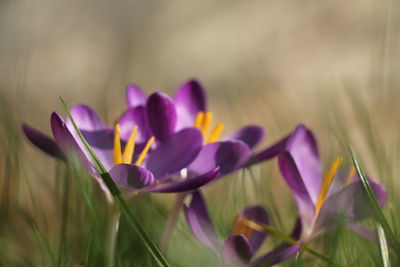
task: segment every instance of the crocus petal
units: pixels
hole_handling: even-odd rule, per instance
[[[50,155],[59,159],[65,160],[65,157],[63,153],[53,139],[26,124],[22,124],[22,129],[25,135],[30,141],[33,144],[44,152]]]
[[[189,204],[184,206],[184,213],[188,224],[191,231],[196,238],[202,243],[211,249],[218,253],[220,247],[217,236],[209,215],[207,209],[206,205],[201,193],[198,191],[196,191],[191,194],[191,200]]]
[[[194,123],[197,113],[201,111],[205,111],[207,106],[206,99],[206,94],[202,86],[198,81],[194,80],[190,80],[185,83],[177,90],[173,99],[176,109],[178,116],[178,129],[185,127],[192,126]]]
[[[303,227],[307,229],[311,226],[314,215],[314,206],[303,180],[295,163],[294,160],[289,152],[284,152],[279,155],[278,162],[281,173],[290,188],[292,192],[298,208],[301,219],[302,219]]]
[[[263,207],[259,206],[251,206],[253,207],[249,207],[242,211],[242,213],[238,216],[246,216],[247,220],[252,220],[258,223],[261,223],[267,225],[269,224],[269,218],[267,212]],[[265,232],[261,232],[254,229],[249,240],[252,250],[254,254],[258,251],[265,239],[267,235]]]
[[[219,166],[220,170],[219,177],[224,175],[237,169],[245,163],[249,157],[250,151],[247,145],[240,141],[235,141],[232,140],[228,141],[222,141],[208,144],[202,147],[201,151],[193,162],[189,165],[188,169],[189,173],[193,173],[197,174],[202,173],[214,169]]]
[[[70,110],[72,117],[73,117],[76,124],[80,130],[85,130],[89,131],[96,130],[101,130],[107,127],[101,120],[97,114],[91,107],[84,105],[74,105]],[[73,128],[73,127],[71,122],[70,122],[68,118],[66,123],[71,132]]]
[[[181,182],[172,183],[167,185],[162,186],[148,190],[148,192],[167,193],[173,193],[190,191],[195,190],[205,185],[210,182],[217,176],[219,169],[218,167],[210,172],[204,174],[197,177],[189,178]]]
[[[314,204],[316,203],[319,193],[321,186],[322,177],[321,170],[321,164],[318,150],[317,146],[316,141],[311,131],[307,129],[304,125],[299,125],[295,130],[288,140],[286,147],[287,150],[291,155],[299,171],[301,177]]]
[[[271,159],[277,156],[282,152],[285,150],[286,145],[288,138],[287,136],[276,143],[259,152],[252,156],[251,157],[246,164],[246,166],[250,166],[261,162],[267,160]]]
[[[93,176],[98,176],[97,172],[94,167],[89,156],[87,155],[86,151],[82,150],[78,143],[74,138],[67,126],[61,117],[54,111],[51,116],[51,126],[53,134],[55,141],[64,154],[70,157],[76,157],[83,165],[89,173]]]
[[[146,142],[151,136],[150,129],[147,120],[146,110],[144,106],[138,106],[134,108],[128,108],[121,116],[118,121],[118,123],[120,126],[120,136],[122,140],[127,141],[129,138],[134,127],[134,126],[138,126],[138,133],[136,137],[136,143],[142,143]]]
[[[282,243],[274,249],[259,258],[250,264],[255,267],[260,265],[267,266],[271,266],[279,263],[295,255],[300,249],[300,247],[296,245],[291,245],[286,243]],[[296,222],[290,237],[295,240],[299,240],[303,229],[302,228],[301,220],[299,218]]]
[[[338,192],[328,197],[321,209],[321,211],[316,226],[316,234],[323,231],[328,228],[334,227],[338,224],[340,219],[346,219],[349,224],[366,218],[372,215],[371,208],[367,197],[362,187],[361,181],[355,181]],[[387,199],[387,193],[382,185],[370,179],[369,180],[370,184],[377,198],[379,204],[383,206]]]
[[[163,141],[167,139],[170,135],[174,133],[176,126],[177,120],[177,116],[176,112],[175,107],[172,101],[166,94],[159,92],[153,94],[148,98],[146,107],[147,109],[147,116],[149,123],[151,129],[153,134],[159,141]]]
[[[140,87],[134,84],[129,84],[126,89],[126,94],[125,92],[127,106],[130,107],[135,107],[146,104],[147,97]]]
[[[349,224],[348,227],[350,229],[354,232],[358,234],[360,236],[372,243],[378,244],[378,236],[376,231],[374,230],[368,229],[362,226],[353,224]]]
[[[248,240],[242,235],[235,235],[229,237],[223,244],[222,252],[223,258],[225,263],[231,266],[236,266],[245,264],[249,262],[253,254],[251,246]]]
[[[102,130],[91,131],[81,130],[81,132],[85,139],[91,147],[106,169],[108,170],[114,165],[113,158],[113,150],[114,142],[113,144],[114,134],[114,130],[110,128],[106,128]],[[85,149],[77,134],[73,128],[74,134],[73,135],[75,139],[81,147],[82,150],[86,150]]]
[[[155,150],[151,152],[146,162],[146,168],[153,172],[154,176],[160,179],[181,170],[189,165],[194,160],[201,150],[202,144],[202,136],[200,131],[195,128],[186,128],[174,134],[160,144]],[[206,171],[209,171],[216,168],[213,168]]]
[[[259,126],[255,125],[250,125],[239,129],[228,136],[229,137],[223,138],[226,140],[234,139],[235,140],[239,140],[243,142],[248,145],[250,149],[254,148],[263,140],[265,133],[263,128]]]
[[[154,184],[155,180],[153,174],[149,171],[139,166],[131,164],[118,164],[111,168],[112,169],[108,172],[118,186],[128,189],[134,190],[141,189],[150,185]]]

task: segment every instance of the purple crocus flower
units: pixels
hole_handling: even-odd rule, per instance
[[[202,136],[199,130],[194,128],[186,128],[176,132],[159,144],[153,144],[154,137],[147,138],[148,131],[143,110],[139,107],[135,110],[132,121],[126,118],[126,113],[121,117],[115,127],[105,125],[90,107],[78,104],[71,109],[71,113],[78,127],[116,183],[129,191],[138,192],[180,192],[193,190],[213,180],[219,171],[220,166],[192,176],[184,181],[172,181],[173,174],[188,166],[198,155],[203,145]],[[70,157],[71,153],[78,158],[85,168],[101,185],[103,189],[107,191],[89,156],[84,148],[69,119],[65,122],[55,111],[51,116],[51,124],[54,140],[37,130],[25,124],[23,126],[23,131],[30,141],[43,151],[50,155],[64,160]],[[134,124],[135,125],[131,131],[130,135],[126,135],[124,129]],[[165,185],[156,186],[161,183],[169,183]],[[151,150],[152,145],[155,149]]]
[[[202,173],[207,170],[220,166],[218,178],[242,167],[251,165],[276,156],[284,145],[284,141],[281,141],[274,145],[265,149],[258,153],[251,153],[264,138],[264,129],[256,125],[248,125],[224,137],[220,138],[224,125],[220,122],[216,124],[213,130],[211,130],[213,117],[213,113],[207,110],[207,97],[202,85],[197,80],[189,80],[179,87],[172,99],[166,94],[159,92],[154,93],[148,97],[143,92],[138,86],[132,84],[127,87],[126,92],[126,99],[128,107],[127,113],[139,108],[145,107],[149,129],[152,135],[156,138],[157,142],[162,143],[170,136],[178,131],[190,127],[194,127],[200,130],[203,137],[203,145],[200,152],[194,161],[185,169],[190,175]],[[215,159],[215,161],[208,160],[211,158]]]
[[[260,224],[267,225],[269,222],[268,214],[264,208],[260,206],[252,206],[245,209],[234,218],[231,231],[228,237],[224,242],[220,242],[210,218],[205,202],[200,192],[197,191],[192,193],[190,203],[184,207],[184,211],[187,222],[193,235],[203,244],[212,250],[224,264],[231,266],[248,266],[271,265],[276,264],[286,259],[296,253],[298,249],[297,246],[291,246],[283,244],[256,259],[254,257],[262,245],[268,234],[250,226]],[[298,239],[301,232],[301,225],[298,221],[291,236],[293,238]]]
[[[353,168],[347,171],[339,169],[342,159],[337,158],[327,172],[325,178],[322,177],[322,168],[316,141],[311,131],[303,125],[299,125],[289,136],[286,140],[285,148],[279,156],[279,168],[284,178],[291,190],[299,211],[299,216],[303,226],[301,237],[301,241],[306,242],[315,237],[338,225],[340,220],[344,220],[348,227],[368,239],[373,239],[374,235],[366,229],[356,226],[355,223],[372,215],[366,195],[363,191],[361,181]],[[386,202],[387,196],[386,192],[383,186],[374,180],[368,179],[381,207]]]

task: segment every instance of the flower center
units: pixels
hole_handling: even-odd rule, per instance
[[[248,225],[252,224],[248,222],[256,223],[255,222],[254,220],[247,220],[249,219],[245,216],[241,216],[240,218],[237,216],[235,216],[232,225],[232,235],[243,235],[249,240],[251,237],[254,230],[253,228]]]
[[[315,212],[314,221],[318,216],[320,211],[327,197],[328,192],[331,185],[340,165],[341,165],[343,159],[341,157],[337,157],[332,164],[327,173],[324,179],[320,190],[315,208]]]
[[[213,113],[211,112],[203,112],[201,111],[197,113],[194,125],[194,127],[198,128],[202,133],[204,142],[206,144],[214,142],[218,140],[222,132],[224,125],[223,123],[219,122],[215,127],[211,133],[209,135],[209,131],[212,121],[213,117]]]
[[[115,166],[116,165],[124,163],[127,164],[131,164],[134,153],[135,147],[135,143],[138,127],[134,126],[123,153],[121,153],[120,130],[120,125],[116,124],[115,128],[114,141],[113,157]],[[154,141],[154,137],[151,137],[147,142],[144,149],[143,149],[135,163],[135,165],[141,165],[151,146]]]

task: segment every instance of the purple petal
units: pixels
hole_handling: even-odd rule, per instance
[[[147,97],[140,87],[134,84],[129,84],[126,89],[126,102],[128,107],[136,107],[140,105],[145,105],[146,103]]]
[[[367,197],[364,192],[360,181],[355,181],[338,192],[328,197],[321,209],[316,228],[316,232],[321,232],[328,228],[336,226],[341,218],[345,219],[350,223],[356,222],[366,218],[372,216],[371,208]],[[382,185],[372,180],[369,180],[371,186],[374,191],[380,205],[383,206],[387,199],[387,193]]]
[[[311,226],[314,215],[314,206],[303,180],[295,163],[294,160],[289,152],[284,152],[279,155],[278,162],[281,173],[286,182],[290,188],[299,210],[299,214],[302,220],[303,227],[307,229]]]
[[[120,135],[122,140],[127,141],[130,136],[134,126],[138,126],[138,133],[136,139],[136,143],[145,143],[151,136],[150,129],[147,120],[146,110],[144,106],[138,106],[134,108],[128,108],[127,111],[122,114],[118,121],[120,128]]]
[[[90,131],[80,130],[85,139],[91,147],[95,153],[107,170],[114,166],[113,158],[114,136],[114,130],[110,128],[107,128],[102,130]],[[74,134],[73,135],[75,139],[80,145],[82,150],[86,150],[85,149],[74,129],[73,128]]]
[[[153,134],[158,140],[162,141],[166,140],[169,136],[173,134],[175,130],[177,121],[177,116],[176,112],[175,107],[172,101],[167,95],[163,93],[158,92],[153,94],[148,98],[147,103],[147,116],[149,123],[151,129]]]
[[[198,176],[199,177],[188,178],[182,182],[178,182],[169,184],[148,190],[148,192],[169,193],[173,193],[190,191],[195,190],[207,184],[213,180],[217,175],[219,170],[219,168],[217,168],[208,173]]]
[[[101,120],[97,114],[91,107],[84,105],[74,105],[76,106],[72,107],[70,111],[72,116],[73,117],[75,122],[80,130],[85,130],[90,131],[97,130],[101,130],[108,127]],[[70,122],[68,118],[66,123],[67,125],[71,132],[73,128],[73,127],[71,122]]]
[[[250,125],[242,128],[229,135],[226,139],[230,139],[239,140],[243,142],[248,145],[250,149],[254,148],[263,140],[265,133],[263,128],[259,126],[254,125]]]
[[[311,131],[307,129],[304,125],[299,125],[290,137],[287,142],[286,149],[291,155],[296,165],[301,177],[314,204],[316,203],[319,193],[321,186],[322,177],[321,170],[321,164],[318,151],[317,145],[314,137]]]
[[[54,111],[51,115],[51,126],[53,134],[55,141],[59,147],[63,152],[63,153],[69,157],[76,157],[83,165],[90,174],[94,176],[98,176],[96,171],[90,159],[85,150],[83,150],[74,138],[67,126],[61,117]]]
[[[186,127],[193,126],[197,113],[201,111],[205,111],[207,106],[206,99],[206,94],[202,86],[198,81],[194,80],[189,80],[180,87],[176,92],[173,100],[175,104],[176,109],[178,116],[178,124],[177,128],[180,129]]]
[[[230,266],[236,266],[245,264],[249,262],[253,254],[251,246],[248,240],[242,235],[235,235],[230,237],[223,243],[222,253],[224,262]]]
[[[151,152],[146,163],[146,168],[153,172],[154,176],[160,179],[165,176],[175,173],[186,167],[194,160],[201,150],[202,144],[202,136],[200,131],[195,128],[186,128],[174,134],[160,144],[155,150]],[[216,167],[207,170],[208,172]]]
[[[378,244],[378,236],[376,231],[374,230],[368,229],[362,226],[357,225],[353,224],[349,224],[348,227],[350,229],[354,232],[368,241],[375,244]]]
[[[52,156],[62,160],[66,160],[64,155],[58,146],[54,141],[54,140],[37,130],[24,123],[23,125],[22,123],[22,129],[25,135],[30,141],[33,144],[44,152]]]
[[[282,243],[274,249],[257,259],[256,261],[252,262],[251,266],[255,266],[253,267],[259,266],[262,264],[264,266],[271,266],[279,263],[295,255],[300,249],[300,247],[295,245],[291,245],[286,243]],[[298,219],[291,234],[291,238],[295,240],[299,240],[302,232],[303,231],[301,221],[302,220]]]
[[[131,164],[120,164],[113,167],[109,172],[110,175],[118,186],[124,188],[137,190],[154,184],[155,180],[153,174],[149,171],[139,166]]]
[[[254,207],[249,207],[244,210],[240,215],[241,216],[246,216],[248,220],[253,220],[256,222],[268,225],[269,223],[269,218],[267,212],[263,207],[259,206],[252,206]],[[254,254],[258,251],[265,239],[267,235],[265,232],[261,232],[256,230],[253,230],[252,234],[249,240],[252,250]]]
[[[189,205],[185,205],[184,209],[184,213],[188,224],[190,229],[195,237],[202,243],[216,252],[218,252],[220,247],[217,236],[209,215],[207,209],[205,202],[200,192],[196,191],[191,194],[192,198]]]
[[[246,162],[250,155],[250,151],[247,145],[240,141],[232,141],[223,141],[211,143],[203,146],[200,152],[194,161],[190,164],[188,168],[189,172],[197,174],[206,172],[210,170],[214,169],[219,166],[220,170],[219,177],[233,171],[239,168]]]
[[[288,138],[287,136],[276,143],[272,145],[252,156],[246,164],[246,166],[250,166],[275,157],[285,150],[286,145]]]

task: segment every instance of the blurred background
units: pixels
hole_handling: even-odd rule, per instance
[[[261,124],[266,128],[267,136],[265,144],[270,144],[293,129],[299,123],[304,123],[315,131],[325,163],[324,168],[328,168],[329,161],[339,154],[348,157],[348,145],[355,146],[372,175],[380,180],[392,183],[399,169],[396,165],[400,142],[398,129],[400,66],[400,2],[391,0],[341,0],[333,1],[297,0],[246,1],[230,0],[213,1],[157,0],[139,1],[117,0],[58,1],[50,0],[24,1],[0,0],[0,97],[1,137],[0,158],[2,211],[12,215],[22,207],[30,210],[34,198],[45,219],[40,219],[39,225],[58,224],[58,212],[51,200],[57,184],[54,174],[57,163],[31,146],[21,135],[20,124],[25,122],[50,134],[49,115],[54,110],[64,113],[58,97],[63,96],[70,105],[82,103],[92,106],[110,124],[125,108],[124,91],[128,83],[138,84],[148,93],[159,90],[172,94],[186,79],[195,78],[201,81],[208,92],[209,106],[218,120],[226,123],[226,133],[244,124]],[[262,181],[265,169],[274,177],[275,198],[278,203],[288,191],[276,171],[276,163],[267,163],[256,169]],[[227,186],[227,182],[223,181],[207,190],[210,198]],[[22,238],[21,244],[32,249],[32,244]],[[230,213],[241,211],[232,206]],[[290,198],[285,197],[285,201],[292,205]],[[161,203],[156,195],[152,200]]]

